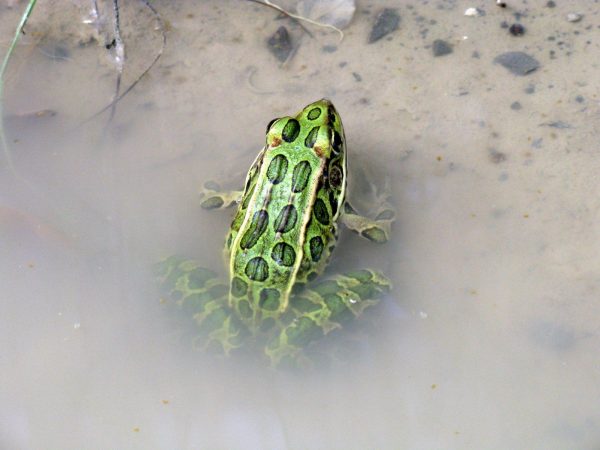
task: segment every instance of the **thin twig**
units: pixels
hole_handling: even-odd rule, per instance
[[[260,4],[261,5],[269,7],[278,11],[294,21],[312,38],[314,37],[312,33],[302,24],[301,20],[282,8],[277,5],[273,4],[268,1],[256,0],[246,0],[248,1]]]
[[[114,28],[115,50],[115,59],[117,66],[117,76],[114,96],[111,105],[111,110],[108,122],[109,124],[114,117],[116,110],[116,103],[114,100],[119,97],[121,83],[123,72],[125,57],[125,48],[121,37],[120,28],[120,14],[118,0],[113,0]]]
[[[119,95],[110,103],[79,124],[79,126],[86,124],[111,108],[130,92],[155,65],[161,57],[167,44],[167,38],[163,19],[157,10],[150,4],[148,0],[140,0],[153,14],[159,25],[159,30],[161,31],[162,39],[161,48],[153,60],[143,72],[138,77],[135,81],[131,84]]]
[[[340,43],[344,37],[342,30],[330,24],[318,22],[303,16],[291,13],[287,11],[278,5],[274,4],[269,0],[246,0],[253,2],[261,4],[275,9],[290,18],[296,20],[303,29],[308,33],[310,37],[313,37],[311,33],[303,26],[302,27],[301,21],[309,23],[316,26],[322,27],[329,28],[339,33],[340,37]]]

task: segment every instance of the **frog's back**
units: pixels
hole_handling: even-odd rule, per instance
[[[241,318],[254,325],[269,318],[276,319],[286,309],[290,293],[294,285],[306,282],[316,276],[326,264],[336,239],[336,222],[344,200],[346,180],[346,167],[343,128],[339,116],[330,102],[324,99],[307,106],[295,117],[285,117],[269,123],[266,145],[248,173],[245,189],[228,238],[227,247],[230,253],[230,302]]]

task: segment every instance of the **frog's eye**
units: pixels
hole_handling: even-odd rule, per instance
[[[266,133],[268,133],[271,127],[278,119],[276,118],[274,119],[272,119],[268,124],[266,128]]]

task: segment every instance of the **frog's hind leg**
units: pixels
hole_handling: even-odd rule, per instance
[[[192,318],[191,323],[194,328],[194,336],[193,341],[196,346],[218,353],[227,355],[233,350],[243,345],[246,330],[232,313],[228,306],[228,284],[219,279],[213,271],[200,267],[198,263],[194,261],[175,256],[171,256],[157,264],[155,268],[161,293],[161,303],[170,306],[175,306],[177,311],[187,318]]]
[[[365,309],[375,305],[379,302],[380,298],[391,290],[391,282],[382,273],[372,270],[359,270],[335,276],[301,292],[298,296],[291,300],[289,316],[280,330],[267,344],[265,351],[273,366],[281,365],[295,367],[304,367],[313,365],[305,350],[312,343],[332,331],[341,327],[355,318],[360,316]]]
[[[243,194],[243,190],[222,191],[219,186],[219,185],[213,182],[207,182],[201,190],[200,192],[201,200],[201,207],[208,210],[219,209],[224,209],[236,204],[241,200]]]

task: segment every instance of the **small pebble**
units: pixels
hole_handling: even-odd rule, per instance
[[[353,78],[354,76],[355,81],[359,82],[363,80],[362,79],[361,75],[356,72],[352,72]]]
[[[494,60],[494,62],[498,63],[509,70],[512,73],[516,75],[523,76],[528,74],[534,71],[540,67],[540,63],[534,58],[523,52],[507,52],[497,56]]]
[[[583,15],[581,14],[572,12],[567,14],[567,21],[572,23],[579,22],[581,19],[582,21]]]
[[[397,11],[392,8],[385,8],[379,14],[371,31],[367,42],[370,44],[375,42],[387,35],[398,29],[400,21],[400,17]]]
[[[451,45],[443,40],[438,39],[433,42],[432,48],[434,56],[435,57],[443,56],[452,53],[453,50]]]
[[[497,0],[496,2],[497,6],[504,8],[508,7],[506,2],[501,0]]]
[[[485,14],[484,11],[478,8],[474,7],[470,7],[465,10],[464,15],[470,17],[477,17],[482,16]]]
[[[533,94],[535,91],[535,85],[531,84],[529,84],[524,90],[525,93],[528,94]]]
[[[509,31],[511,35],[516,36],[521,36],[526,33],[525,32],[525,28],[522,24],[515,23],[510,26]]]
[[[337,51],[337,46],[333,45],[325,45],[322,47],[322,51],[326,53],[332,53],[336,51]]]
[[[546,5],[548,8],[552,8],[556,7],[556,5],[555,1],[551,0],[549,0],[546,4]]]
[[[575,101],[579,103],[583,103],[585,99],[584,98],[583,96],[579,95],[575,97]]]
[[[510,105],[510,108],[513,110],[518,110],[522,109],[522,105],[517,100]]]

